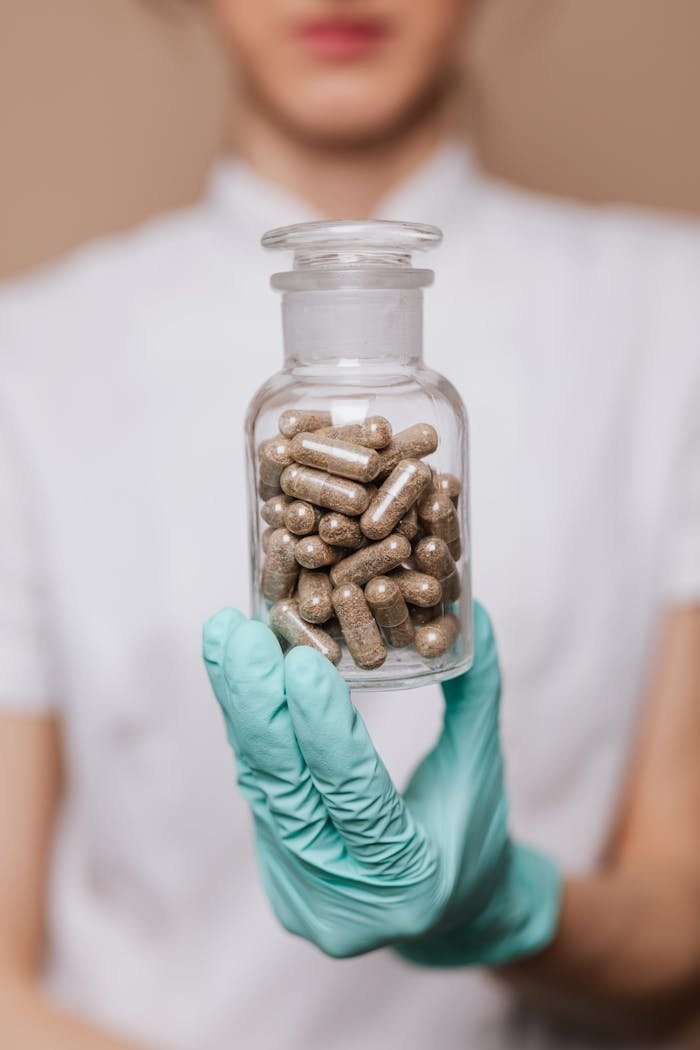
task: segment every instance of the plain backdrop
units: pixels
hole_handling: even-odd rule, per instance
[[[191,200],[199,192],[208,166],[229,132],[231,91],[226,65],[194,0],[0,0],[0,277],[15,274],[58,255],[89,238],[133,225],[151,214]],[[545,191],[596,201],[630,202],[700,214],[700,4],[695,0],[475,0],[480,7],[466,62],[467,107],[473,139],[484,166],[502,176]]]

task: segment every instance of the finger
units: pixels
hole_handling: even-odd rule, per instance
[[[224,659],[224,670],[231,701],[230,719],[238,750],[266,796],[268,808],[286,845],[298,853],[313,848],[320,863],[337,859],[342,852],[342,845],[329,820],[328,814],[306,766],[296,738],[286,701],[284,688],[284,659],[279,643],[273,633],[260,622],[250,621],[241,625],[228,639]]]
[[[238,784],[256,815],[264,815],[267,810],[266,797],[238,748],[232,721],[232,705],[230,691],[224,670],[224,659],[228,641],[239,627],[246,622],[246,617],[236,609],[224,608],[208,619],[203,627],[203,658],[209,679],[223,715],[228,742],[234,753],[238,775]]]
[[[413,821],[372,743],[363,721],[351,702],[347,684],[327,659],[308,647],[297,647],[286,656],[285,667],[287,700],[296,736],[306,763],[334,824],[355,856],[364,863],[389,868],[416,845],[418,833]]]

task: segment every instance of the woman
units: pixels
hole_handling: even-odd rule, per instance
[[[698,234],[648,217],[549,203],[486,181],[449,137],[448,113],[458,40],[470,8],[459,0],[211,2],[243,80],[239,160],[222,164],[202,205],[93,247],[4,293],[1,309],[0,632],[0,1044],[76,1050],[267,1048],[594,1046],[592,1028],[666,1033],[687,1020],[700,980],[700,857],[696,820],[700,795],[700,462],[697,280],[700,262]],[[511,839],[497,819],[500,855],[537,856],[537,877],[522,912],[539,932],[514,944],[510,916],[503,936],[482,920],[478,948],[455,957],[429,945],[432,918],[355,940],[344,926],[324,941],[312,927],[295,929],[341,957],[414,933],[425,938],[403,952],[433,966],[415,967],[388,950],[339,961],[283,931],[270,911],[256,870],[247,804],[234,788],[231,759],[196,651],[201,621],[216,607],[248,603],[240,428],[249,395],[281,361],[277,307],[266,286],[270,266],[257,247],[263,229],[321,215],[355,217],[371,214],[437,223],[447,231],[428,305],[426,340],[431,362],[461,388],[472,418],[475,587],[497,624],[504,674],[502,712],[507,788],[492,775],[489,817],[511,804]],[[362,709],[378,749],[399,783],[423,756],[441,719],[439,689],[363,698]],[[241,682],[267,705],[256,678],[266,642],[230,613],[209,628],[209,666],[240,744],[250,727],[241,711]],[[487,623],[482,619],[477,664],[488,672],[459,684],[458,709],[471,694],[489,710],[489,771],[498,773],[497,671]],[[503,910],[508,899],[491,866],[479,889]],[[465,827],[474,855],[487,855],[477,810]],[[467,964],[511,963],[497,980]],[[300,900],[313,912],[319,900],[304,883]],[[332,710],[348,717],[347,697],[337,696]],[[375,754],[364,737],[357,746],[371,765]],[[268,888],[272,861],[259,849]]]

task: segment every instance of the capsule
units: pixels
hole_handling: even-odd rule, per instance
[[[308,569],[317,569],[335,564],[344,558],[345,551],[327,544],[317,535],[310,535],[297,540],[295,551],[295,556],[298,564]]]
[[[398,569],[393,575],[403,597],[407,603],[421,607],[429,607],[437,605],[442,600],[442,587],[436,578],[425,573],[406,569]]]
[[[327,622],[333,614],[333,609],[331,600],[332,588],[328,573],[321,571],[315,571],[302,568],[299,575],[297,594],[298,605],[301,616],[308,622],[316,624]]]
[[[413,459],[402,459],[381,486],[361,518],[360,523],[363,532],[370,540],[378,540],[390,534],[400,520],[416,502],[432,480],[430,468],[419,460]]]
[[[364,421],[357,423],[351,423],[324,428],[322,432],[325,436],[355,443],[373,449],[382,449],[388,445],[392,437],[392,426],[385,417],[378,416],[368,416]]]
[[[356,481],[369,482],[375,478],[379,470],[379,455],[376,450],[366,448],[361,445],[325,436],[323,432],[312,433],[302,432],[292,439],[290,450],[293,460],[303,465],[326,471],[334,475]]]
[[[442,587],[442,601],[446,603],[454,601],[459,597],[461,586],[459,575],[455,562],[445,541],[436,536],[428,536],[421,539],[416,546],[413,553],[418,570],[436,578]]]
[[[390,443],[380,454],[380,466],[378,476],[385,477],[392,471],[401,459],[411,458],[420,459],[435,452],[438,446],[438,435],[434,427],[426,423],[419,423],[408,427],[394,435]]]
[[[260,509],[261,516],[265,523],[273,528],[278,528],[284,526],[284,518],[285,512],[291,501],[289,497],[280,492],[267,500]]]
[[[314,431],[331,425],[332,421],[331,413],[326,411],[312,411],[297,409],[290,409],[281,413],[278,423],[280,433],[287,438],[291,438],[304,431]]]
[[[461,549],[459,521],[454,504],[447,494],[431,489],[420,499],[418,506],[418,515],[427,534],[439,537],[446,542],[455,561],[461,556]]]
[[[294,590],[298,578],[299,566],[295,556],[296,537],[284,528],[275,529],[269,540],[268,549],[262,572],[261,588],[265,600],[271,603],[283,598],[290,597]]]
[[[395,580],[385,575],[370,579],[365,588],[365,598],[388,644],[396,648],[402,648],[412,643],[414,636],[414,630],[405,601]]]
[[[451,612],[440,616],[418,629],[415,633],[415,646],[420,655],[428,659],[443,656],[456,642],[459,632],[459,621]]]
[[[428,623],[432,622],[440,611],[434,607],[428,608],[413,606],[409,606],[409,611],[414,628],[416,630]]]
[[[290,450],[291,443],[287,438],[278,436],[261,444],[258,455],[259,463],[259,493],[261,498],[266,501],[280,492],[280,480],[283,470],[293,462]]]
[[[414,505],[408,511],[399,521],[395,527],[394,531],[404,536],[412,542],[418,537],[420,530],[417,511]]]
[[[365,487],[358,483],[347,479],[332,476],[327,472],[316,470],[310,467],[293,464],[283,470],[279,483],[284,493],[295,498],[305,500],[324,508],[350,515],[359,515],[367,508],[369,497]]]
[[[374,576],[383,575],[400,565],[411,553],[411,545],[405,537],[394,534],[377,543],[371,544],[346,557],[331,568],[331,581],[334,587],[350,582],[363,585]]]
[[[297,601],[293,599],[283,599],[275,603],[270,612],[270,626],[275,633],[293,646],[308,646],[315,649],[328,659],[334,664],[339,664],[343,652],[337,642],[325,631],[305,621],[300,613]]]
[[[291,532],[298,536],[304,536],[316,532],[321,516],[321,511],[311,504],[304,501],[296,500],[289,503],[284,516],[285,527]]]
[[[367,542],[361,530],[357,520],[336,512],[331,512],[321,516],[318,527],[318,533],[325,542],[333,546],[343,547],[348,550],[354,550],[358,549]]]
[[[276,529],[271,526],[266,527],[261,534],[261,542],[262,548],[264,553],[267,554],[269,547],[271,537]]]
[[[457,477],[450,473],[435,473],[433,479],[433,486],[436,491],[447,495],[457,508],[462,488],[461,484]]]
[[[378,668],[386,661],[387,651],[381,637],[380,631],[361,588],[353,583],[347,583],[334,588],[332,595],[332,602],[343,633],[345,643],[355,664],[362,669],[368,670]]]

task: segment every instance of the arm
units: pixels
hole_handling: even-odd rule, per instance
[[[664,1031],[688,1021],[700,998],[700,607],[670,612],[663,631],[644,724],[630,775],[619,826],[607,862],[600,874],[567,880],[558,932],[550,947],[533,959],[509,968],[504,974],[530,994],[561,1005],[589,1021],[594,1018],[608,1026]]]
[[[59,750],[56,723],[50,718],[0,715],[0,1046],[21,1047],[25,1050],[136,1050],[53,1007],[42,994],[38,977],[42,949],[45,890],[53,822],[59,789]]]

